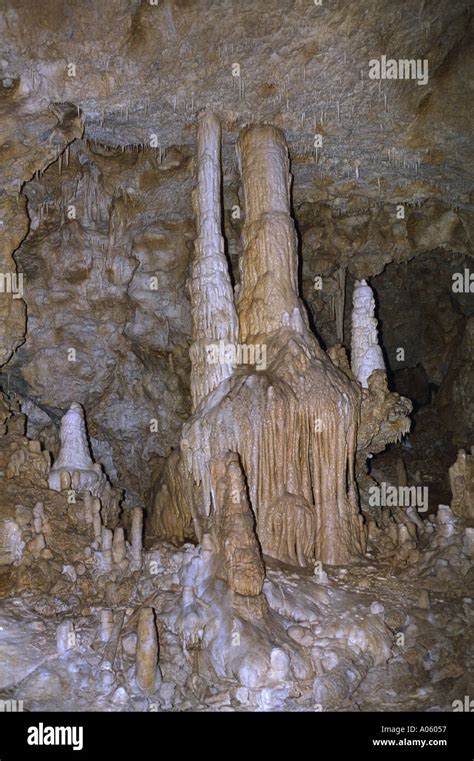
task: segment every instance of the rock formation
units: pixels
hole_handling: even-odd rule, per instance
[[[0,617],[0,708],[36,711],[144,712],[190,711],[456,711],[472,698],[474,383],[472,123],[465,83],[472,81],[472,13],[467,0],[388,4],[278,0],[206,3],[123,0],[107,3],[4,0],[0,22]],[[429,68],[428,82],[371,78],[372,56],[410,56]],[[110,753],[115,737],[103,735]]]
[[[84,412],[79,404],[73,403],[66,414],[62,417],[60,435],[61,447],[57,458],[52,466],[48,481],[50,488],[59,491],[71,488],[78,492],[90,491],[94,496],[100,496],[104,489],[106,481],[100,465],[94,464],[91,458],[88,444]]]
[[[297,260],[296,235],[290,213],[290,182],[287,150],[282,133],[270,126],[254,126],[243,131],[239,139],[239,157],[242,173],[246,213],[243,235],[244,252],[241,264],[241,282],[237,298],[240,344],[254,350],[248,366],[237,368],[217,386],[183,430],[178,457],[172,456],[153,508],[150,536],[175,539],[185,537],[192,523],[198,541],[213,527],[224,507],[218,501],[211,461],[229,451],[239,456],[262,553],[290,564],[306,565],[316,561],[342,563],[363,553],[364,533],[358,506],[353,468],[360,398],[356,387],[331,363],[311,333],[297,291]],[[202,146],[207,135],[215,154],[215,132],[208,134],[206,120],[200,120],[198,144]],[[266,351],[266,369],[256,367],[255,352]],[[195,348],[202,339],[199,333],[193,336]],[[193,279],[190,287],[200,289],[200,281]],[[221,261],[220,252],[214,248],[214,255]]]
[[[449,469],[449,477],[452,494],[452,498],[451,507],[454,514],[467,520],[474,520],[474,452],[472,448],[470,453],[459,449],[455,463]]]
[[[199,118],[197,153],[197,186],[194,192],[194,203],[197,222],[197,237],[195,241],[195,254],[192,266],[190,286],[193,340],[190,351],[191,365],[191,391],[194,409],[226,378],[232,374],[233,368],[230,358],[225,357],[213,359],[213,352],[218,345],[233,346],[238,339],[238,326],[221,228],[221,188],[220,123],[214,114],[203,112]]]
[[[375,370],[386,370],[381,349],[378,343],[377,328],[377,321],[374,316],[375,304],[371,288],[364,279],[355,283],[353,294],[351,355],[351,367],[354,374],[364,388],[368,388],[368,379]]]
[[[138,619],[136,655],[137,663],[137,681],[140,687],[144,690],[151,691],[155,688],[157,676],[158,650],[158,641],[153,608],[144,607],[140,610]]]

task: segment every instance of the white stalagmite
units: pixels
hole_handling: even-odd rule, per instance
[[[95,496],[100,496],[106,482],[105,477],[101,470],[100,465],[93,463],[90,453],[87,438],[86,426],[83,409],[79,404],[73,402],[61,421],[60,436],[61,445],[59,454],[51,469],[48,481],[50,489],[61,491],[66,488],[72,488],[79,492],[89,491]]]
[[[99,637],[102,642],[107,642],[110,638],[112,631],[114,621],[113,612],[107,609],[103,609],[100,614],[100,622]]]
[[[109,571],[112,567],[112,553],[113,531],[105,527],[102,527],[101,548],[102,552],[103,566],[104,570]]]
[[[113,533],[112,554],[114,563],[119,564],[123,562],[126,556],[126,549],[125,544],[124,531],[122,527],[116,527]]]
[[[75,646],[76,642],[74,626],[72,621],[65,621],[57,626],[56,633],[56,640],[58,653],[63,654]]]
[[[368,388],[368,379],[375,370],[386,370],[382,352],[378,342],[377,327],[377,320],[374,316],[375,304],[372,290],[365,280],[355,281],[353,296],[352,323],[351,368],[355,376],[364,388]]]
[[[230,360],[222,362],[209,362],[209,349],[223,341],[225,345],[234,344],[238,341],[238,322],[234,306],[232,289],[221,230],[221,209],[220,124],[218,119],[213,113],[202,113],[198,120],[197,151],[197,186],[193,196],[197,222],[197,237],[195,241],[195,252],[190,281],[190,290],[193,330],[193,343],[190,350],[191,366],[191,390],[194,410],[223,379],[228,377],[234,372]]]

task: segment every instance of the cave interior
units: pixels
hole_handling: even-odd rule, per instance
[[[304,0],[186,0],[46,1],[6,0],[0,22],[0,257],[0,699],[22,701],[29,710],[176,711],[449,710],[472,689],[474,559],[474,212],[472,126],[473,53],[472,10],[468,1],[315,3]],[[371,77],[371,61],[384,57],[428,62],[428,78]]]

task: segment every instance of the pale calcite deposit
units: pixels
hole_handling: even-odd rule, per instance
[[[351,368],[355,376],[364,388],[368,388],[368,379],[375,370],[386,370],[382,352],[378,342],[377,327],[377,321],[374,315],[375,303],[372,290],[365,280],[355,282],[353,296],[351,348]]]
[[[230,360],[212,361],[212,350],[222,342],[225,346],[235,344],[238,339],[238,322],[235,310],[228,266],[224,251],[224,241],[221,229],[221,157],[220,122],[214,114],[203,112],[199,118],[197,153],[197,186],[194,192],[194,203],[197,221],[197,237],[195,241],[195,254],[192,265],[190,286],[193,342],[190,349],[191,367],[191,391],[194,408],[219,386],[220,382],[232,374],[233,368]]]
[[[96,496],[100,496],[105,488],[106,480],[100,465],[94,464],[90,455],[83,409],[79,404],[73,403],[61,421],[60,439],[61,445],[59,453],[51,469],[48,480],[49,487],[57,491],[67,490],[71,488],[79,492],[89,491]]]

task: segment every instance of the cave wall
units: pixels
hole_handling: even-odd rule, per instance
[[[191,201],[193,163],[188,147],[173,147],[165,152],[148,148],[113,149],[91,141],[76,139],[63,157],[23,186],[29,223],[14,258],[27,283],[28,332],[25,340],[5,369],[5,387],[19,395],[28,409],[30,429],[57,452],[57,425],[63,411],[74,400],[85,405],[94,456],[103,462],[111,478],[126,487],[126,506],[142,500],[177,440],[179,429],[190,413],[189,371],[190,311],[188,288],[190,250],[195,233]],[[343,215],[331,206],[305,203],[295,209],[302,263],[299,274],[301,291],[317,333],[328,348],[338,342],[337,310],[342,309],[343,337],[349,347],[352,289],[355,278],[372,275],[377,295],[382,343],[394,388],[414,399],[440,387],[440,418],[456,444],[467,446],[472,435],[468,320],[471,308],[469,294],[453,294],[451,274],[469,266],[469,219],[462,213],[431,202],[407,208],[406,220],[398,221],[392,203],[358,208],[355,199],[348,199],[354,208]],[[224,165],[224,196],[226,252],[232,265],[233,282],[238,284],[243,216],[231,213],[242,201],[242,190],[233,165]],[[416,368],[420,391],[405,374]],[[405,349],[405,361],[395,359],[399,346]]]
[[[177,432],[189,409],[189,373],[188,342],[190,331],[190,312],[185,288],[193,223],[187,203],[190,195],[189,158],[175,149],[160,157],[156,151],[108,151],[79,140],[71,149],[67,166],[56,163],[25,186],[30,220],[29,233],[15,255],[27,283],[28,329],[26,340],[8,366],[5,381],[8,388],[26,399],[38,432],[57,420],[72,401],[83,403],[87,413],[92,449],[114,480],[126,484],[128,505],[143,498],[151,474],[159,472],[160,463],[175,442]]]

